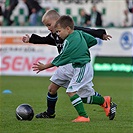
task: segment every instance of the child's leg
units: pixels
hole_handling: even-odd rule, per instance
[[[94,95],[86,98],[82,98],[83,103],[94,104],[101,105],[99,106],[103,107],[104,110],[106,114],[106,116],[109,116],[110,112],[110,108],[111,98],[110,96],[101,97],[103,96],[96,96]]]
[[[68,94],[70,98],[70,100],[72,104],[75,108],[79,115],[77,118],[72,121],[73,122],[89,122],[90,120],[87,114],[84,109],[83,103],[80,97],[75,93],[68,93]]]
[[[88,118],[88,116],[84,109],[83,103],[80,97],[76,94],[74,95],[71,97],[70,96],[70,100],[72,104],[76,110],[78,112],[79,116],[83,116],[87,118]],[[68,93],[68,95],[69,95],[69,94]]]
[[[101,96],[96,96],[94,95],[89,97],[83,98],[82,99],[83,103],[94,104],[102,105],[104,102],[104,98]]]
[[[55,113],[55,109],[56,103],[58,98],[57,93],[53,95],[54,94],[51,95],[48,91],[47,98],[47,112],[49,115],[53,115]]]

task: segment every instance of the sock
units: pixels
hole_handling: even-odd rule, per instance
[[[79,115],[79,116],[83,116],[87,118],[88,118],[88,117],[84,109],[83,103],[80,97],[76,94],[70,98],[71,103],[72,103]]]
[[[83,103],[95,104],[102,105],[104,102],[104,98],[101,96],[94,96],[96,95],[85,98],[82,98]]]
[[[104,99],[101,95],[101,97],[97,96],[91,96],[90,99],[90,104],[95,104],[102,105],[104,103]]]
[[[51,95],[48,91],[47,98],[47,112],[50,116],[51,115],[55,113],[55,106],[58,98],[57,93],[53,95]]]
[[[102,95],[97,92],[95,92],[95,96],[100,96]]]

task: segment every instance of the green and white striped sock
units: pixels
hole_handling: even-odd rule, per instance
[[[79,115],[80,116],[84,116],[84,117],[88,118],[88,116],[85,111],[84,108],[83,103],[80,97],[76,94],[70,98],[70,100],[73,106],[74,106],[77,111]]]
[[[104,98],[101,96],[89,96],[91,97],[83,98],[82,99],[83,103],[94,104],[102,105],[104,102]]]

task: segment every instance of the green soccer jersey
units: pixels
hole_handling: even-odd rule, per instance
[[[75,30],[72,34],[71,34],[65,39],[63,44],[63,48],[61,52],[51,63],[56,66],[60,66],[65,65],[71,63],[72,63],[72,64],[74,68],[77,67],[81,67],[90,61],[90,55],[89,48],[97,44],[97,40],[92,36],[82,31]]]

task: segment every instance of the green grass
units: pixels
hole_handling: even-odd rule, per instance
[[[109,121],[105,114],[100,106],[94,105],[85,104],[85,108],[91,120],[91,123],[73,123],[70,121],[77,117],[77,113],[71,104],[69,99],[65,92],[65,88],[60,88],[58,94],[58,100],[56,108],[56,119],[37,119],[35,118],[31,121],[18,121],[15,116],[15,110],[18,105],[22,103],[29,103],[33,108],[35,114],[44,111],[46,108],[46,102],[47,88],[50,82],[48,77],[28,77],[2,76],[0,80],[0,87],[1,91],[0,96],[0,133],[133,133],[133,92],[132,94],[133,88],[133,81],[131,78],[117,77],[96,77],[95,75],[94,81],[95,87],[94,85],[95,90],[104,95],[108,95],[112,96],[114,102],[116,102],[118,106],[116,117],[113,121]],[[10,94],[3,94],[2,91],[8,89],[13,92]]]

